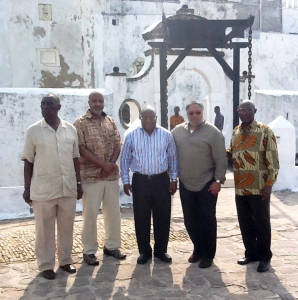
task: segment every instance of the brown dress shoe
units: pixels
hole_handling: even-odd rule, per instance
[[[198,254],[193,254],[188,258],[188,262],[190,263],[194,263],[198,262],[201,258]]]
[[[126,255],[121,253],[122,252],[118,249],[112,250],[106,248],[106,246],[104,246],[103,251],[104,254],[110,256],[112,256],[118,259],[125,259],[126,257]]]
[[[68,273],[72,274],[76,273],[76,268],[71,264],[67,264],[63,266],[60,266],[61,270],[62,269]]]
[[[56,279],[55,278],[55,274],[53,270],[44,270],[46,271],[42,271],[42,273],[41,273],[44,278],[50,280]]]
[[[211,267],[212,263],[213,263],[213,259],[204,259],[204,258],[200,261],[199,266],[201,268],[207,268]]]

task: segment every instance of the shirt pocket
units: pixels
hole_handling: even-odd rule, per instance
[[[63,140],[64,143],[73,145],[75,141],[73,138],[69,137],[64,137]]]

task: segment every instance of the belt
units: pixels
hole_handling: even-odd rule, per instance
[[[165,172],[157,174],[153,174],[149,175],[138,173],[140,172],[135,172],[134,174],[144,177],[146,177],[148,179],[153,179],[158,177],[159,176],[163,175],[167,173],[167,171],[165,171]]]

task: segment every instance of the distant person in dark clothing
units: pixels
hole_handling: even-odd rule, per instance
[[[223,129],[224,121],[224,117],[221,113],[220,111],[220,107],[218,106],[217,105],[214,109],[214,111],[216,115],[214,123],[214,124],[221,132]]]

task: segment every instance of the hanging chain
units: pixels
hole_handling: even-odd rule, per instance
[[[249,30],[248,41],[249,44],[248,49],[248,98],[250,101],[251,97],[251,87],[252,69],[252,31],[251,26]]]

